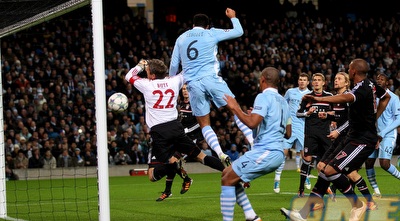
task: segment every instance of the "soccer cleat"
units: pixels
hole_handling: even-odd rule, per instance
[[[378,193],[374,192],[373,195],[374,198],[378,199],[382,198],[382,197],[381,193]]]
[[[246,221],[261,221],[263,220],[259,217],[257,216],[256,215],[254,219],[246,219]]]
[[[331,192],[330,194],[329,192],[329,198],[334,202],[336,202],[337,201],[336,196],[336,187],[333,185],[331,185],[328,190],[332,191]]]
[[[222,162],[225,167],[229,167],[231,164],[231,160],[229,156],[225,154],[221,154],[220,157],[221,162]]]
[[[296,171],[299,173],[301,172],[301,169],[299,168],[298,167]]]
[[[300,198],[304,197],[304,190],[299,190],[297,196],[298,194],[298,198]]]
[[[155,201],[162,201],[167,198],[171,196],[172,196],[172,194],[170,191],[169,193],[163,192],[162,195]]]
[[[362,207],[358,208],[357,207],[353,207],[351,210],[349,221],[360,221],[362,217],[363,214],[365,213],[367,206],[363,201],[362,203]]]
[[[180,192],[182,194],[186,193],[190,188],[190,187],[192,184],[193,180],[191,178],[190,180],[184,181],[182,184],[182,188]]]
[[[371,202],[367,202],[367,209],[365,210],[371,211],[379,209],[378,208],[377,204],[373,201],[369,201]]]
[[[304,184],[307,190],[308,188],[308,190],[311,189],[311,183],[308,177],[306,177],[305,184]]]
[[[281,208],[280,210],[282,214],[283,215],[287,218],[291,220],[292,221],[306,221],[306,219],[302,218],[299,212],[300,211],[292,210],[288,210],[285,208]]]
[[[275,193],[280,193],[280,181],[275,181],[274,184],[274,189],[273,189]]]
[[[315,203],[312,209],[311,210],[313,211],[320,210],[324,208],[324,203]]]
[[[313,178],[317,179],[319,177],[312,174],[311,174],[307,176],[309,177],[307,178]]]
[[[336,198],[335,195],[332,190],[331,187],[328,187],[327,191],[326,192],[329,196],[330,199],[334,202],[336,202]]]

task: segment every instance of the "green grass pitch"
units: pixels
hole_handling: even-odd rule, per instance
[[[110,187],[110,220],[126,221],[137,220],[184,221],[209,221],[222,220],[219,201],[220,189],[220,173],[212,173],[208,174],[190,174],[194,181],[189,191],[184,194],[180,194],[182,179],[176,176],[172,191],[173,195],[162,202],[155,201],[164,189],[165,179],[154,183],[149,181],[147,176],[110,177],[109,181]],[[7,181],[7,208],[8,216],[16,219],[27,220],[98,220],[98,210],[97,179],[65,179],[63,180]],[[274,174],[268,174],[253,181],[250,188],[246,192],[256,213],[264,220],[285,220],[278,210],[282,207],[289,208],[292,204],[292,200],[296,196],[299,182],[299,174],[293,170],[286,170],[282,173],[281,184],[281,193],[276,195],[273,191],[273,184]],[[380,168],[376,168],[377,180],[383,194],[398,197],[400,193],[399,181]],[[245,220],[244,215],[240,207],[236,205],[234,220]],[[366,174],[363,168],[360,173],[366,180]],[[365,220],[377,220],[372,215]],[[316,179],[311,179],[312,184],[315,185]],[[378,208],[381,213],[385,208]],[[314,169],[311,173],[315,175],[316,171]],[[398,216],[392,220],[400,220]],[[306,195],[311,191],[306,190]],[[317,219],[321,220],[331,220],[329,219]]]

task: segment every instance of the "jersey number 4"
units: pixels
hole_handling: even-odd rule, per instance
[[[153,108],[158,109],[170,108],[174,108],[174,106],[172,103],[173,99],[175,96],[175,92],[171,89],[167,89],[164,93],[160,90],[155,90],[153,91],[153,95],[158,95],[159,97],[156,102],[153,106]],[[166,105],[161,104],[165,97],[167,99],[168,98],[169,98],[168,101]],[[169,94],[170,96],[166,97],[163,95],[168,95]]]

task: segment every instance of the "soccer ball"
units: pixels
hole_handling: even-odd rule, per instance
[[[111,95],[108,100],[108,108],[112,111],[116,113],[121,113],[127,110],[129,103],[127,96],[125,94],[118,92]]]

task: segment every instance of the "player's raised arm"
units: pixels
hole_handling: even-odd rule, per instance
[[[125,80],[131,83],[134,81],[133,77],[135,77],[141,72],[145,70],[145,66],[147,65],[147,61],[143,59],[139,61],[139,62],[135,67],[128,71],[128,72],[125,76]]]

